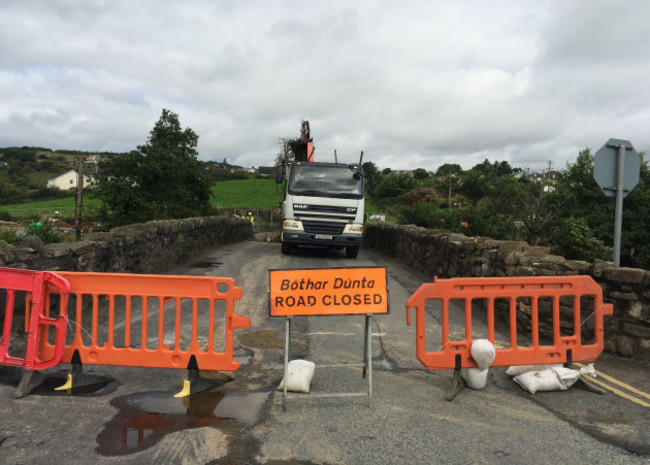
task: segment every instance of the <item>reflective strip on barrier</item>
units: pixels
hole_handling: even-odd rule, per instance
[[[67,327],[67,316],[66,311],[68,303],[69,287],[68,282],[55,273],[5,268],[0,268],[0,290],[7,293],[2,296],[5,301],[4,324],[2,337],[0,341],[0,365],[16,366],[31,370],[37,370],[50,368],[59,364],[62,360]],[[9,347],[16,294],[18,290],[26,293],[26,325],[28,336],[25,358],[10,356]],[[50,299],[44,299],[46,285],[51,289],[55,289],[60,298],[58,316],[50,318]],[[55,328],[51,349],[46,354],[39,352],[39,346],[42,336],[48,332],[50,326]]]
[[[66,342],[64,362],[69,363],[75,350],[79,353],[84,364],[172,368],[186,368],[193,354],[200,369],[209,370],[234,371],[239,369],[239,361],[233,360],[234,329],[250,328],[250,319],[234,314],[234,300],[241,300],[242,290],[235,285],[233,278],[182,276],[60,272],[60,275],[70,283],[70,304],[68,308],[71,328]],[[43,338],[41,351],[48,354],[53,348],[48,338]],[[54,288],[48,287],[48,297],[57,292]]]
[[[470,278],[434,279],[433,283],[423,284],[406,302],[407,322],[410,326],[410,308],[416,308],[416,356],[427,369],[448,369],[457,368],[456,359],[459,354],[462,368],[473,368],[477,366],[471,357],[470,350],[473,338],[472,325],[472,303],[484,303],[481,313],[485,312],[488,333],[483,337],[495,344],[496,356],[492,366],[564,363],[569,359],[575,361],[594,361],[604,349],[604,335],[603,316],[613,314],[613,305],[603,303],[602,289],[590,276],[550,276],[539,277]],[[426,320],[433,321],[433,316],[426,311],[427,301],[433,301],[440,309],[440,349],[435,351],[427,351],[426,334],[432,335],[430,327],[427,331]],[[517,328],[517,312],[530,312],[531,333],[529,347],[523,344],[526,335],[518,339]],[[465,307],[458,313],[464,313],[461,325],[462,337],[450,330],[450,318],[455,306]],[[581,311],[587,319],[593,318],[593,342],[583,343],[581,334],[583,322]],[[509,341],[495,343],[495,328],[497,324],[508,327]],[[552,325],[552,341],[540,341],[540,324],[548,325]],[[495,301],[501,308],[506,307],[502,320],[495,320]],[[571,315],[567,316],[566,308],[573,307]],[[543,310],[548,317],[539,318]],[[561,303],[566,312],[561,314]]]

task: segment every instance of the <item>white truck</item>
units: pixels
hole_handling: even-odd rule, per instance
[[[287,175],[284,201],[282,202],[283,218],[281,237],[281,249],[283,254],[290,254],[294,247],[302,245],[327,247],[340,249],[345,248],[346,256],[352,258],[357,257],[362,241],[364,224],[364,186],[361,159],[359,164],[322,163],[310,161],[294,161],[286,166]],[[279,175],[277,179],[281,183],[283,175]]]

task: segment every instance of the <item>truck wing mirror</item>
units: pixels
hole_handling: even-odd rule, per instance
[[[278,169],[278,170],[276,173],[276,182],[277,184],[282,183],[284,175],[283,171],[282,169]]]
[[[358,181],[359,180],[364,176],[362,170],[359,169],[358,165],[354,164],[349,164],[347,168],[353,171],[353,178]]]

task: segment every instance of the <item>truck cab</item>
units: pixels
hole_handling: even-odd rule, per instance
[[[288,166],[284,201],[282,202],[283,220],[281,236],[281,249],[283,254],[290,254],[294,247],[302,245],[338,248],[345,248],[346,256],[352,258],[357,257],[362,242],[364,215],[364,184],[361,164],[322,163],[303,161],[294,161]],[[277,180],[282,182],[282,175]]]

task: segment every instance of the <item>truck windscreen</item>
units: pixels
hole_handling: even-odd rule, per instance
[[[344,165],[324,165],[307,163],[305,164],[297,164],[292,167],[288,187],[289,193],[293,195],[300,195],[326,197],[349,198],[359,199],[363,198],[363,178]]]

